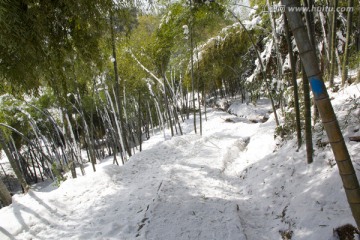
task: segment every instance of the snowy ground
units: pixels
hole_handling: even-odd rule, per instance
[[[291,140],[280,145],[274,139],[274,131],[275,125],[273,115],[267,114],[271,109],[268,101],[262,100],[256,106],[237,103],[232,106],[232,110],[237,116],[214,110],[207,114],[208,121],[204,122],[203,137],[193,132],[191,119],[183,124],[184,135],[165,139],[161,133],[144,143],[144,151],[136,154],[123,167],[112,165],[112,158],[102,160],[95,173],[88,167],[86,176],[67,180],[58,188],[51,185],[45,188],[37,187],[25,195],[14,195],[13,204],[0,210],[0,239],[138,239],[159,240],[204,239],[202,240],[282,239],[280,232],[293,231],[293,239],[336,239],[333,234],[333,229],[346,223],[355,224],[350,212],[336,167],[329,146],[315,149],[314,163],[310,165],[306,164],[305,147],[296,152],[296,142]],[[333,103],[341,119],[345,119],[348,109],[351,105],[350,96],[360,97],[360,85],[354,85],[334,95]],[[355,167],[358,171],[360,161],[359,157],[360,143],[346,141]],[[357,125],[344,128],[345,139],[360,132]],[[253,123],[248,119],[261,118],[270,117],[265,123]],[[360,118],[360,109],[356,109],[352,112]],[[319,134],[315,134],[314,138],[326,138]]]

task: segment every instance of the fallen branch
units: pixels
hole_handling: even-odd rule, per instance
[[[360,142],[360,136],[352,136],[354,137],[349,137],[350,142],[351,141]]]

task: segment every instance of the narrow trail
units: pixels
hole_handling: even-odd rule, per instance
[[[157,192],[144,216],[138,238],[151,240],[174,239],[247,239],[243,226],[244,220],[241,216],[241,203],[243,198],[238,187],[242,180],[233,178],[226,174],[227,168],[243,152],[250,141],[250,136],[242,136],[243,132],[238,128],[247,128],[247,134],[256,132],[258,124],[240,123],[227,131],[217,132],[209,129],[208,134],[203,137],[191,134],[175,138],[160,145],[158,149],[167,149],[174,152],[167,154],[161,151],[154,157],[162,162],[161,169],[167,174],[163,176]],[[220,118],[216,120],[224,121]]]
[[[201,136],[190,133],[183,136],[177,136],[169,140],[163,141],[134,156],[124,169],[121,174],[115,176],[112,172],[109,173],[120,186],[126,186],[126,194],[117,192],[118,214],[125,218],[121,222],[127,222],[126,226],[116,228],[104,236],[111,236],[114,231],[121,231],[120,236],[125,239],[167,240],[172,239],[182,240],[195,239],[206,240],[210,239],[239,240],[247,239],[246,227],[254,228],[254,225],[247,226],[246,205],[244,205],[244,196],[241,192],[240,188],[242,184],[241,179],[228,173],[228,169],[246,148],[247,144],[251,141],[251,137],[257,130],[259,125],[247,122],[229,123],[229,128],[221,131],[216,131],[213,125],[224,121],[222,117],[213,119],[214,123],[208,125],[208,129],[204,129],[207,135]],[[212,114],[226,117],[226,113],[218,112]]]
[[[194,148],[187,154],[177,154],[178,158],[170,164],[162,166],[168,173],[168,177],[163,181],[157,197],[151,208],[148,216],[149,222],[144,230],[145,234],[145,239],[215,239],[245,239],[240,222],[237,215],[236,200],[236,191],[222,176],[222,171],[224,164],[222,157],[223,153],[219,152],[217,148],[197,136],[191,136],[189,147]],[[178,146],[176,139],[174,145]]]

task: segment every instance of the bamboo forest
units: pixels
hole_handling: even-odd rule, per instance
[[[360,239],[360,44],[360,0],[314,0],[174,0],[0,0],[0,240],[80,239],[135,240],[344,240]]]

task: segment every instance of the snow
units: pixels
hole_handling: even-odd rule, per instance
[[[123,166],[112,165],[112,157],[102,160],[96,167],[97,171],[92,173],[90,164],[86,170],[87,175],[72,179],[70,177],[57,188],[51,184],[46,187],[36,186],[26,195],[18,194],[13,197],[13,204],[0,210],[0,239],[147,239],[151,240],[196,239],[281,239],[280,231],[293,231],[293,239],[336,239],[332,232],[334,228],[347,223],[355,224],[345,197],[337,167],[332,165],[334,161],[329,146],[315,148],[314,164],[306,164],[305,145],[297,151],[295,139],[284,142],[274,141],[275,124],[269,101],[261,98],[257,104],[243,103],[234,100],[229,110],[232,114],[214,109],[207,113],[208,121],[203,121],[203,136],[193,133],[192,118],[183,123],[183,131],[187,134],[170,138],[168,129],[165,141],[162,134],[155,135],[144,143],[142,152],[136,154]],[[350,86],[332,94],[334,108],[341,120],[348,116],[352,101],[360,96],[360,84]],[[348,136],[352,135],[357,125],[347,127],[341,122],[351,157],[357,167],[360,162],[358,155],[360,148],[359,143],[347,141]],[[355,110],[349,114],[357,121],[359,110]],[[269,117],[268,121],[253,123],[249,119],[263,119]],[[322,133],[315,130],[314,137],[319,137]]]
[[[336,32],[336,37],[340,40],[338,44],[338,48],[340,52],[343,52],[343,47],[346,41],[346,38],[340,30]]]
[[[256,12],[258,8],[258,7],[256,4],[249,12],[249,17],[250,17],[256,14]]]
[[[244,25],[246,26],[248,30],[252,30],[253,29],[257,26],[261,24],[262,18],[259,16],[257,16],[255,17],[250,20],[246,20],[244,21]]]
[[[234,23],[234,24],[224,27],[217,36],[210,38],[204,43],[196,47],[193,52],[193,64],[196,65],[196,63],[202,61],[203,57],[208,49],[220,46],[225,43],[230,34],[239,34],[241,31],[241,27],[240,23]],[[185,36],[188,32],[188,27],[189,26],[185,25],[183,27]],[[191,62],[189,62],[188,65],[188,69],[192,68],[191,67]]]
[[[182,27],[184,31],[184,33],[182,34],[187,35],[189,34],[189,29],[187,25],[183,25],[183,27]]]
[[[268,100],[264,99],[261,99],[257,101],[256,105],[252,104],[254,103],[249,103],[243,104],[240,102],[234,102],[229,108],[228,112],[237,115],[237,116],[251,120],[255,120],[259,121],[263,120],[264,117],[269,118],[268,113],[272,110],[271,105],[268,104]]]
[[[262,72],[261,66],[263,66],[263,71],[266,71],[267,65],[270,59],[272,52],[273,43],[273,39],[271,39],[267,41],[264,49],[263,52],[260,53],[261,62],[260,64],[258,57],[255,61],[255,65],[256,67],[252,75],[250,75],[247,79],[248,82],[253,82],[253,81],[256,77],[256,76]]]
[[[290,56],[291,55],[287,54],[284,61],[282,68],[282,72],[284,72],[288,70],[292,71],[291,70]]]

